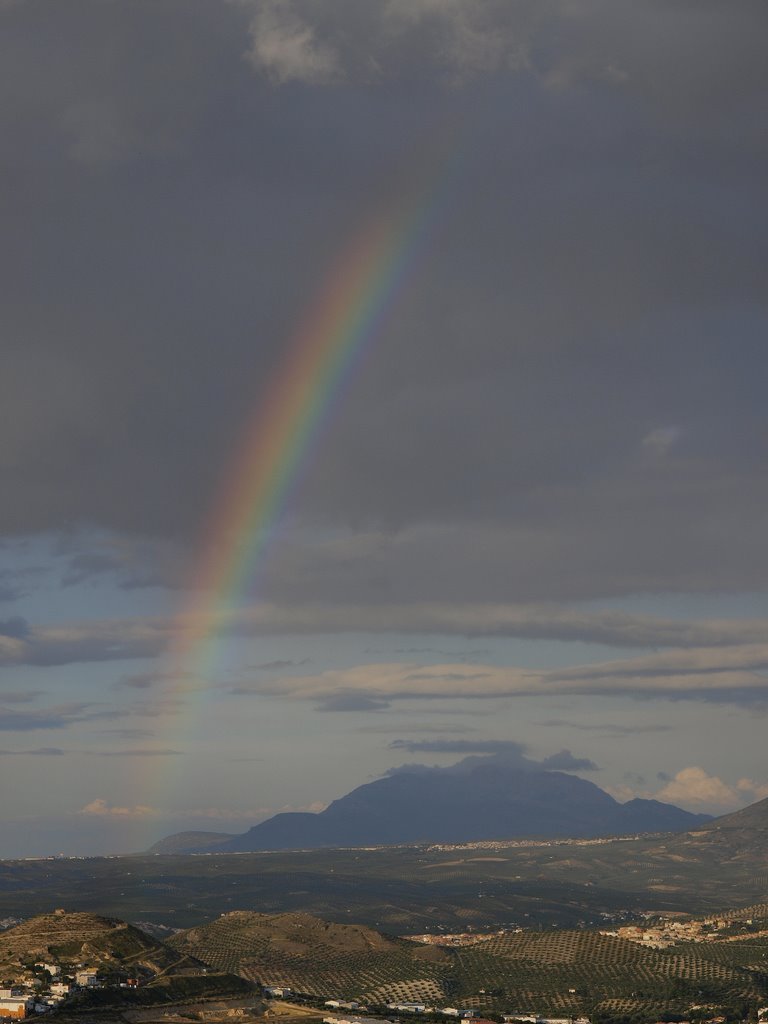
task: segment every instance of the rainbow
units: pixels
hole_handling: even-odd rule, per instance
[[[425,248],[452,175],[445,172],[445,159],[441,159],[437,185],[432,169],[390,209],[371,218],[341,254],[288,345],[284,357],[246,427],[217,498],[191,588],[193,600],[177,618],[168,676],[181,680],[208,674],[213,666],[217,633],[225,632],[233,612],[258,573],[295,488],[355,366],[380,333],[386,319]]]

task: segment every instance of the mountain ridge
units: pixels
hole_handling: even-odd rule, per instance
[[[639,833],[673,832],[705,825],[710,819],[655,800],[637,799],[621,804],[594,783],[566,772],[549,770],[524,770],[499,758],[469,759],[448,768],[427,769],[416,766],[400,769],[380,779],[359,786],[333,802],[322,813],[282,812],[238,835],[210,833],[179,833],[161,840],[147,851],[154,854],[255,852],[261,850],[316,849],[330,847],[379,846],[440,842],[455,843],[528,837],[547,838],[590,838]]]

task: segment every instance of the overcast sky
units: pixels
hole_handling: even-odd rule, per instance
[[[316,809],[405,761],[447,765],[464,755],[504,752],[578,770],[620,799],[649,794],[693,810],[722,813],[767,796],[768,616],[766,429],[768,11],[761,0],[193,0],[0,0],[0,142],[3,300],[0,304],[0,805],[0,856],[137,851],[167,833],[193,828],[239,831],[283,808]],[[189,591],[229,463],[248,423],[269,396],[292,336],[352,238],[425,178],[432,215],[401,287],[332,403],[254,579],[221,621],[212,656],[180,677],[172,651],[192,597]]]

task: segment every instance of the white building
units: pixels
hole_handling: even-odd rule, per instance
[[[75,980],[76,980],[77,984],[83,987],[99,987],[98,971],[94,968],[89,968],[77,972]]]
[[[17,997],[0,998],[0,1017],[19,1019],[25,1018],[32,1011],[34,1004],[34,999],[24,996]]]
[[[40,962],[35,964],[36,967],[47,971],[52,977],[56,976],[60,974],[60,969],[59,965],[53,963],[45,962]]]

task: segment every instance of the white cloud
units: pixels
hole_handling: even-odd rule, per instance
[[[87,816],[124,819],[153,817],[158,815],[157,809],[144,805],[136,805],[132,807],[111,805],[101,798],[97,798],[83,807],[78,813]]]
[[[288,0],[266,0],[258,5],[250,23],[251,47],[248,55],[253,65],[263,71],[276,82],[300,81],[310,84],[325,84],[342,76],[336,55],[331,48],[317,39],[316,32],[298,13]]]
[[[373,3],[313,0],[233,0],[254,10],[248,27],[252,42],[248,56],[253,65],[277,83],[299,81],[308,84],[325,84],[353,76],[372,79],[394,75],[412,61],[416,67],[430,68],[452,81],[504,69],[518,69],[527,66],[527,16],[512,11],[497,0],[385,0]]]
[[[617,694],[666,698],[768,703],[768,678],[758,670],[768,665],[768,645],[747,645],[740,648],[681,651],[563,669],[545,670],[472,663],[451,663],[426,666],[412,662],[376,663],[312,674],[277,677],[237,688],[236,693],[258,692],[301,699],[325,700],[359,694],[380,700],[423,698],[490,698],[510,696]]]
[[[656,428],[647,433],[641,442],[642,448],[646,453],[659,458],[665,457],[679,441],[682,435],[682,429],[676,426],[665,426]]]
[[[757,801],[768,798],[768,783],[760,783],[748,778],[742,778],[736,783],[736,788],[740,793],[748,794],[751,801]]]
[[[722,809],[729,809],[741,806],[744,802],[739,791],[716,776],[711,776],[702,767],[692,766],[681,770],[659,791],[653,796],[660,801],[685,806],[706,807]]]

